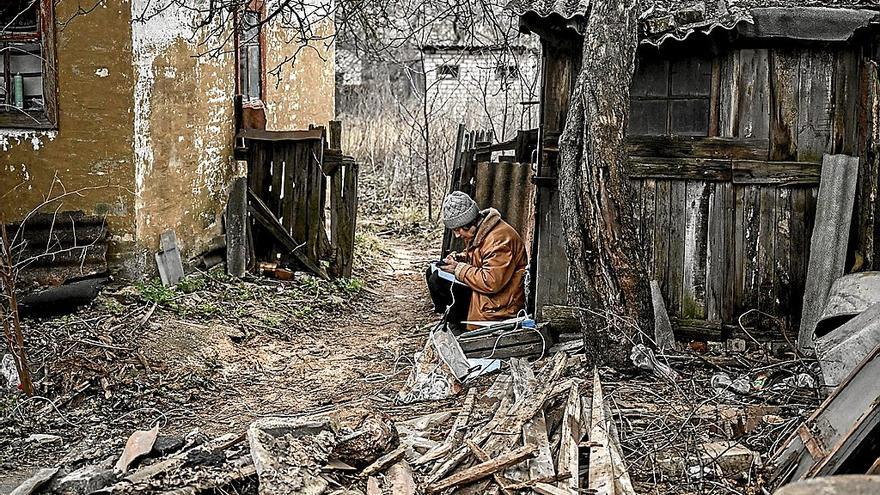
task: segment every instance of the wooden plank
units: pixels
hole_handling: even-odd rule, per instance
[[[416,495],[417,491],[412,469],[407,462],[404,460],[394,464],[388,468],[385,478],[386,482],[389,486],[391,494],[396,495]]]
[[[747,220],[745,215],[746,205],[746,190],[749,186],[732,186],[734,194],[734,255],[733,259],[734,265],[734,276],[732,280],[734,288],[734,298],[731,304],[732,314],[736,315],[741,314],[743,305],[742,301],[746,298],[745,282],[746,264],[746,242]]]
[[[287,226],[290,219],[283,218],[283,197],[284,167],[292,147],[290,143],[276,142],[272,149],[272,158],[270,164],[271,182],[269,194],[263,200],[277,218],[281,219],[283,224]]]
[[[686,185],[684,252],[682,294],[680,316],[686,318],[704,318],[706,313],[706,271],[709,204],[710,196],[714,184],[698,181],[688,181]]]
[[[471,440],[467,438],[466,444],[477,459],[481,462],[489,462],[491,461],[490,457]],[[509,488],[509,484],[501,474],[496,472],[491,475],[503,493],[510,495],[514,492]],[[517,466],[512,466],[507,470],[515,469]]]
[[[865,60],[862,66],[860,81],[861,85],[860,93],[863,99],[859,114],[859,136],[857,141],[860,149],[858,155],[863,158],[860,163],[858,191],[855,213],[855,223],[857,227],[857,251],[864,259],[862,269],[871,270],[880,270],[880,198],[880,145],[880,93],[880,79],[876,62]]]
[[[806,216],[808,189],[803,187],[791,188],[789,225],[788,229],[790,246],[789,267],[790,281],[789,285],[790,295],[789,314],[791,315],[790,324],[793,328],[797,328],[802,310],[802,304],[805,284],[809,239],[806,228]]]
[[[761,187],[749,185],[744,188],[743,235],[743,297],[739,302],[740,306],[737,312],[741,313],[758,307],[760,287],[760,267],[758,258],[760,239]]]
[[[686,218],[685,202],[686,198],[686,181],[673,181],[670,186],[670,205],[669,230],[668,234],[670,238],[669,245],[668,271],[667,276],[668,283],[666,295],[670,314],[677,316],[681,314],[682,291],[684,268],[684,253]]]
[[[459,337],[458,341],[461,347],[464,352],[498,349],[527,344],[531,344],[545,342],[549,342],[549,336],[533,329],[522,329],[505,332],[500,335],[486,335],[468,338]]]
[[[860,54],[856,49],[844,48],[834,52],[834,70],[832,78],[833,88],[832,92],[833,104],[831,108],[832,117],[831,153],[838,154],[859,155],[858,135],[860,95]]]
[[[268,233],[279,243],[304,266],[318,276],[322,278],[329,278],[322,267],[311,262],[301,251],[302,243],[297,242],[287,231],[273,215],[266,205],[250,190],[248,189],[249,211],[256,221],[265,228]]]
[[[537,450],[535,446],[524,446],[507,453],[500,455],[495,458],[460,471],[444,479],[428,484],[425,489],[427,493],[436,493],[441,492],[447,489],[471,483],[482,479],[508,467],[519,463],[527,459],[533,458],[536,454]]]
[[[704,159],[698,158],[671,158],[649,157],[631,157],[629,178],[676,179],[682,180],[687,179],[711,181],[726,181],[731,179],[731,162],[727,160]]]
[[[721,207],[723,211],[722,220],[725,224],[718,229],[723,234],[724,250],[724,284],[722,288],[721,321],[732,321],[734,317],[737,260],[741,253],[736,251],[736,240],[737,236],[736,223],[737,213],[735,209],[736,205],[736,193],[734,184],[720,184],[716,189],[721,196]]]
[[[786,332],[790,324],[792,312],[791,303],[792,299],[791,288],[791,234],[790,229],[791,225],[792,205],[790,188],[777,188],[776,193],[776,217],[775,240],[774,267],[773,271],[774,285],[773,294],[774,294],[772,314],[778,315],[784,321],[786,328],[782,329]]]
[[[607,422],[605,417],[604,398],[598,371],[594,369],[591,428],[589,436],[590,442],[590,459],[587,489],[597,495],[611,495],[615,493],[614,470],[609,449]]]
[[[468,391],[460,410],[447,436],[441,444],[429,450],[412,463],[416,465],[426,464],[440,458],[448,452],[458,447],[462,442],[466,433],[466,429],[472,414],[475,397],[476,389],[472,387]]]
[[[816,163],[800,162],[745,161],[733,161],[732,166],[732,179],[735,184],[753,184],[787,186],[798,185],[818,185],[821,172],[821,165]]]
[[[800,105],[798,115],[798,161],[820,162],[823,154],[830,152],[831,144],[832,117],[831,112],[832,102],[832,76],[834,68],[833,56],[830,51],[824,50],[801,51],[800,68],[799,95]]]
[[[738,100],[737,111],[739,116],[738,125],[735,135],[740,137],[765,139],[769,137],[770,106],[769,101],[768,51],[764,49],[742,49],[738,51],[739,77],[737,88],[737,96]]]
[[[281,212],[282,224],[289,232],[293,233],[295,224],[299,221],[303,212],[297,210],[296,197],[297,184],[296,169],[299,161],[297,155],[300,147],[294,146],[288,146],[286,155],[284,156],[283,169],[278,171],[278,176],[283,178],[283,196],[281,207]]]
[[[769,151],[767,139],[755,139],[724,137],[654,136],[628,136],[626,141],[627,147],[627,154],[631,157],[684,158],[697,158],[709,160],[767,160]]]
[[[720,83],[719,87],[720,91],[719,116],[719,136],[729,138],[737,137],[738,121],[739,119],[737,99],[739,75],[738,51],[732,50],[725,56],[719,57],[720,67]]]
[[[653,253],[654,251],[654,276],[653,278],[657,280],[664,295],[668,295],[669,275],[668,258],[669,260],[670,228],[670,217],[671,183],[668,181],[658,181],[656,192],[656,212],[654,244]]]
[[[725,228],[728,223],[725,218],[726,212],[724,206],[725,185],[728,190],[730,184],[716,184],[711,187],[708,216],[708,230],[706,279],[706,317],[710,320],[721,320],[721,311],[724,295],[726,276],[727,249],[730,239]]]
[[[247,267],[248,256],[247,243],[247,177],[239,177],[233,180],[226,208],[225,224],[226,230],[226,265],[227,274],[234,277],[243,277]]]
[[[635,495],[635,491],[627,468],[624,459],[620,442],[618,431],[611,412],[609,404],[607,402],[603,404],[608,427],[609,451],[614,472],[615,492],[616,495]]]
[[[262,141],[304,141],[321,140],[323,136],[323,130],[319,128],[315,129],[294,131],[269,131],[253,129],[241,129],[235,137],[249,140]]]
[[[560,432],[560,444],[557,462],[557,472],[561,473],[567,473],[571,475],[568,479],[559,481],[557,486],[577,492],[580,487],[579,464],[579,444],[582,436],[580,423],[581,415],[581,402],[577,383],[573,383],[570,388]]]
[[[758,263],[758,309],[767,314],[782,316],[776,313],[775,272],[775,235],[777,226],[776,217],[776,189],[772,187],[760,187],[759,193],[760,197],[759,223],[757,249]],[[771,326],[771,330],[776,330],[775,326]]]
[[[535,479],[554,476],[555,473],[544,412],[539,410],[535,416],[526,422],[523,427],[523,444],[528,445],[534,445],[538,449],[536,457],[527,462],[529,478]],[[517,401],[523,400],[534,392],[536,384],[536,380],[531,367],[525,359],[511,359],[510,363],[514,384],[514,394]]]
[[[481,349],[465,351],[465,355],[469,358],[486,358],[505,359],[515,357],[533,357],[537,358],[542,356],[542,351],[545,355],[552,345],[548,342],[536,342],[513,345],[507,347],[491,349]]]
[[[797,131],[799,96],[799,73],[800,53],[796,50],[784,48],[775,48],[769,51],[768,61],[770,65],[770,95],[771,105],[770,128],[770,149],[769,154],[770,160],[779,161],[791,161],[797,158]]]
[[[647,179],[643,181],[642,194],[642,203],[641,226],[640,230],[642,235],[641,240],[641,245],[644,246],[644,258],[649,277],[653,278],[653,267],[654,261],[653,257],[655,212],[655,199],[656,181],[652,179]]]
[[[405,453],[406,447],[401,446],[385,454],[361,471],[361,476],[370,476],[382,472],[388,467],[401,459]]]

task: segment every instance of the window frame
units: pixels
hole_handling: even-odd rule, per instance
[[[235,90],[236,94],[241,96],[244,103],[253,102],[255,101],[252,96],[245,100],[245,88],[242,87],[242,50],[244,42],[242,39],[244,17],[247,12],[253,12],[257,14],[259,21],[257,25],[259,31],[257,43],[259,48],[260,64],[260,74],[259,95],[256,100],[261,103],[265,102],[266,90],[266,37],[265,33],[266,9],[264,0],[251,0],[242,10],[237,13],[235,20]]]
[[[663,69],[666,80],[666,94],[662,96],[657,95],[641,96],[630,95],[630,113],[634,102],[664,102],[666,110],[664,130],[662,134],[649,134],[641,133],[632,135],[637,136],[671,136],[694,137],[708,137],[717,136],[718,130],[718,113],[717,109],[718,97],[720,91],[719,82],[720,62],[717,56],[711,56],[704,59],[710,62],[711,68],[707,95],[678,95],[674,94],[672,65],[675,59],[663,59],[664,69]],[[674,118],[672,107],[674,102],[696,101],[697,100],[705,101],[707,106],[706,134],[676,133],[672,131]]]
[[[36,0],[38,4],[38,16],[37,31],[29,33],[15,32],[0,32],[0,44],[13,43],[34,43],[39,45],[41,50],[41,61],[43,104],[43,110],[39,112],[0,112],[0,129],[53,130],[58,129],[57,78],[55,32],[54,0]],[[5,77],[5,68],[0,77]]]

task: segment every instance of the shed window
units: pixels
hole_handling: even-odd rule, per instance
[[[437,73],[438,79],[444,80],[452,80],[459,79],[460,68],[459,65],[445,64],[437,66]]]
[[[56,121],[54,46],[52,39],[54,32],[53,5],[52,0],[0,0],[0,127],[13,128],[54,128]]]
[[[246,9],[241,17],[239,24],[238,43],[239,41],[238,52],[239,92],[245,101],[263,100],[263,56],[261,38],[261,12],[256,9]]]
[[[712,85],[712,61],[708,59],[692,58],[673,60],[648,60],[640,59],[631,88],[631,102],[630,135],[668,135],[707,136],[709,131],[710,100]]]

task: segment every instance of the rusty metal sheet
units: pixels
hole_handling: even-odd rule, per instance
[[[527,163],[505,162],[482,162],[477,164],[474,178],[475,190],[474,199],[481,209],[492,207],[498,210],[506,221],[520,233],[528,250],[531,246],[533,226],[534,202],[534,186],[531,180],[533,173],[531,164]]]

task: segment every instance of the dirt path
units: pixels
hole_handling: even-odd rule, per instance
[[[207,429],[228,431],[229,427],[241,427],[260,416],[297,414],[328,408],[342,404],[363,404],[371,407],[390,404],[409,371],[412,356],[425,342],[424,326],[436,317],[431,313],[422,270],[427,254],[398,241],[389,244],[387,263],[369,279],[363,295],[346,310],[346,315],[333,321],[314,321],[312,329],[292,335],[289,340],[267,337],[257,338],[238,348],[221,373],[227,380],[221,384],[220,397],[207,402],[199,413]]]
[[[411,408],[395,406],[393,400],[409,371],[413,354],[424,345],[425,325],[437,317],[431,313],[422,270],[429,255],[415,243],[386,238],[383,250],[387,261],[366,278],[366,287],[349,301],[340,302],[338,312],[313,319],[298,319],[296,325],[283,321],[273,330],[241,335],[236,319],[220,313],[209,320],[187,319],[166,311],[152,316],[136,340],[137,352],[147,356],[149,362],[161,361],[163,369],[147,372],[135,364],[128,368],[132,375],[126,389],[103,394],[95,384],[82,399],[40,417],[34,411],[46,404],[29,403],[10,414],[11,424],[0,433],[0,493],[6,493],[38,468],[65,462],[96,463],[120,452],[128,435],[135,429],[146,429],[158,421],[161,434],[179,437],[197,428],[209,435],[242,432],[253,419],[274,415],[289,416],[313,413],[351,405],[384,410],[407,417]],[[25,440],[32,434],[54,434],[62,440],[42,445]],[[291,314],[290,308],[275,309],[279,319]],[[266,312],[273,312],[271,299],[265,306]]]

